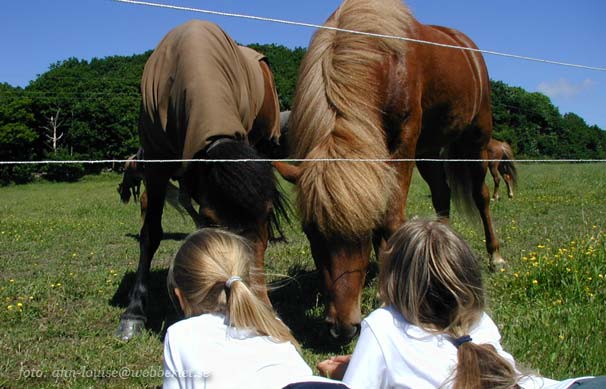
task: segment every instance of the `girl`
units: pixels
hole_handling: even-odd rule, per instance
[[[281,388],[292,382],[311,380],[311,370],[298,353],[298,344],[287,326],[277,318],[270,306],[260,300],[249,286],[251,274],[250,264],[253,256],[250,246],[245,239],[232,233],[216,229],[201,229],[188,237],[175,256],[168,273],[168,285],[170,294],[175,297],[187,318],[169,327],[165,338],[164,353],[164,387],[237,388]]]
[[[499,330],[485,311],[485,301],[480,264],[465,241],[450,229],[447,224],[438,221],[416,220],[406,224],[391,237],[384,252],[379,282],[381,297],[385,305],[372,313],[362,322],[361,334],[352,356],[341,356],[319,363],[318,370],[334,378],[340,378],[352,388],[435,388],[439,387],[472,388],[568,388],[575,379],[560,382],[533,376],[522,376],[516,368],[513,357],[501,348]]]

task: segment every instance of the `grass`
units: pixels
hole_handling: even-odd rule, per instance
[[[157,303],[153,306],[148,331],[129,342],[118,341],[113,335],[124,307],[138,259],[138,233],[140,222],[137,205],[122,205],[115,190],[120,177],[116,174],[107,173],[72,184],[43,182],[0,188],[0,354],[0,387],[91,387],[155,386],[161,384],[162,335],[167,325],[176,319],[166,295],[164,283],[167,265],[182,240],[195,226],[171,208],[166,208],[163,224],[166,235],[155,257],[152,269],[153,293]],[[511,264],[505,272],[489,273],[480,222],[467,222],[453,213],[452,224],[485,260],[487,285],[491,314],[500,327],[504,346],[525,366],[553,378],[606,374],[606,198],[606,173],[602,164],[525,164],[519,166],[521,181],[514,200],[503,199],[492,205],[495,226],[502,245],[502,254]],[[318,335],[322,330],[322,308],[319,284],[307,242],[296,221],[286,228],[288,242],[271,245],[267,253],[266,268],[272,287],[271,298],[276,308],[303,345],[303,357],[312,365],[329,355],[351,351],[354,345],[334,346]],[[433,212],[426,186],[415,173],[409,201],[408,216],[431,216]],[[363,300],[363,315],[378,307],[376,296],[377,263],[372,263]]]

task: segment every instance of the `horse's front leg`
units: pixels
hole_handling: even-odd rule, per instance
[[[410,112],[407,120],[399,124],[400,129],[399,134],[399,146],[391,157],[394,159],[402,159],[407,161],[388,162],[396,170],[398,179],[399,192],[394,195],[387,209],[383,224],[378,235],[376,232],[374,239],[375,251],[378,251],[378,243],[382,244],[389,239],[394,232],[406,221],[406,205],[414,168],[415,164],[411,160],[415,158],[417,145],[419,139],[421,122],[421,113],[418,109]]]
[[[146,311],[148,301],[148,291],[149,275],[152,258],[160,244],[163,234],[161,222],[166,192],[166,187],[169,175],[156,174],[150,173],[146,180],[146,189],[148,204],[143,225],[140,234],[140,256],[134,284],[129,295],[129,304],[125,311],[122,315],[117,334],[121,339],[126,340],[130,339],[143,329],[147,320]]]
[[[432,204],[436,213],[437,217],[446,221],[450,218],[450,209],[451,191],[448,185],[443,162],[425,161],[417,161],[417,167],[421,176],[428,185],[430,189]],[[440,149],[436,149],[421,156],[422,159],[440,159]]]
[[[257,234],[256,232],[253,236],[246,236],[253,242],[254,256],[254,262],[251,268],[251,284],[256,295],[263,301],[270,305],[271,305],[266,286],[266,279],[264,271],[265,266],[264,261],[265,252],[268,246],[269,232],[269,226],[267,221],[265,221],[260,223]]]

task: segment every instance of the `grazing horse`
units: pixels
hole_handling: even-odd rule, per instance
[[[163,234],[161,219],[168,181],[173,177],[179,176],[187,193],[200,205],[199,211],[201,223],[205,226],[220,226],[236,232],[249,239],[256,254],[253,268],[262,269],[264,264],[264,254],[269,239],[280,233],[279,216],[284,214],[284,203],[270,163],[253,161],[261,157],[254,146],[277,142],[280,134],[278,100],[272,73],[265,57],[251,49],[237,45],[219,26],[209,22],[193,20],[170,31],[159,44],[149,58],[145,66],[141,82],[142,102],[139,131],[146,162],[144,177],[148,200],[148,207],[140,234],[140,257],[135,282],[129,296],[130,302],[122,316],[117,335],[127,340],[143,328],[146,318],[146,307],[149,303],[148,282],[151,260],[159,245]],[[252,282],[259,295],[269,303],[263,272],[254,272],[251,276]],[[154,163],[158,160],[203,159],[209,161]],[[226,161],[234,159],[252,160],[244,163]]]
[[[495,201],[499,200],[499,195],[498,193],[500,181],[499,175],[502,177],[506,184],[509,198],[513,200],[514,194],[513,189],[517,184],[517,170],[514,163],[513,151],[508,143],[499,141],[493,138],[490,139],[487,150],[488,151],[489,169],[494,181],[494,188],[492,197]]]
[[[137,162],[138,160],[142,159],[142,148],[137,153],[127,158],[127,160],[124,165],[124,170],[122,182],[118,186],[117,190],[123,203],[127,204],[132,196],[135,202],[139,201],[140,188],[143,177],[143,170],[142,165]]]
[[[129,158],[125,164],[122,182],[119,184],[117,189],[123,203],[128,204],[132,192],[135,203],[139,199],[140,186],[144,176],[144,164],[138,161],[144,159],[144,153],[143,148],[139,148],[138,152]],[[193,207],[191,198],[181,182],[177,188],[170,180],[167,184],[166,200],[182,217],[186,212],[192,219],[198,228],[200,226],[199,214]],[[147,193],[145,189],[140,198],[140,211],[142,224],[144,221],[147,208]]]
[[[416,162],[420,173],[429,186],[435,211],[445,220],[449,217],[451,196],[473,214],[476,207],[483,221],[487,247],[493,267],[504,264],[491,222],[489,192],[484,182],[487,168],[487,145],[492,133],[491,97],[489,78],[481,53],[328,29],[319,29],[313,36],[300,68],[289,124],[289,144],[295,159],[316,159],[292,165],[277,161],[273,164],[285,178],[297,184],[298,207],[315,263],[323,278],[326,301],[326,317],[332,336],[341,340],[350,340],[359,330],[361,296],[373,243],[383,242],[405,221],[405,209],[414,162],[388,160],[393,159],[466,159],[480,162]],[[329,27],[410,38],[475,49],[475,44],[461,32],[449,28],[420,24],[400,0],[345,0],[324,24]],[[334,159],[351,159],[360,161],[334,161]]]

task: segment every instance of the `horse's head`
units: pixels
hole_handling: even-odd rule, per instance
[[[361,318],[361,297],[372,248],[372,223],[364,224],[360,223],[354,230],[338,222],[339,217],[330,213],[341,213],[347,219],[348,212],[342,206],[337,209],[325,209],[317,203],[312,207],[301,204],[301,198],[312,194],[317,186],[304,182],[309,178],[318,174],[309,171],[305,172],[303,167],[288,164],[281,162],[273,162],[274,166],[285,179],[297,185],[299,192],[300,208],[312,210],[308,215],[302,215],[304,225],[303,229],[310,243],[311,251],[317,268],[321,274],[323,283],[325,300],[325,320],[329,325],[329,334],[340,342],[347,342],[359,333]],[[321,171],[331,170],[336,164],[332,163],[330,168],[326,167],[320,167]],[[346,198],[348,192],[339,190]],[[340,202],[335,199],[334,203]]]
[[[189,194],[200,206],[200,220],[203,225],[224,227],[248,238],[252,243],[256,252],[257,265],[261,266],[268,240],[281,235],[279,219],[286,216],[287,205],[274,176],[271,166],[268,162],[257,162],[252,160],[260,158],[255,149],[244,141],[227,138],[214,141],[203,153],[195,156],[210,160],[248,159],[252,161],[245,163],[217,162],[200,164],[194,163],[189,166],[185,174],[184,185]],[[264,281],[262,287],[265,288]]]
[[[317,224],[305,225],[304,230],[308,238],[314,260],[323,280],[325,300],[325,320],[329,326],[329,334],[339,342],[347,342],[357,335],[360,329],[361,315],[361,297],[364,284],[372,246],[370,235],[366,238],[359,238],[351,240],[333,236],[328,236],[319,231]]]
[[[121,184],[120,182],[117,188],[117,192],[119,193],[121,200],[126,205],[129,201],[131,196],[131,192],[129,187],[122,182]]]

